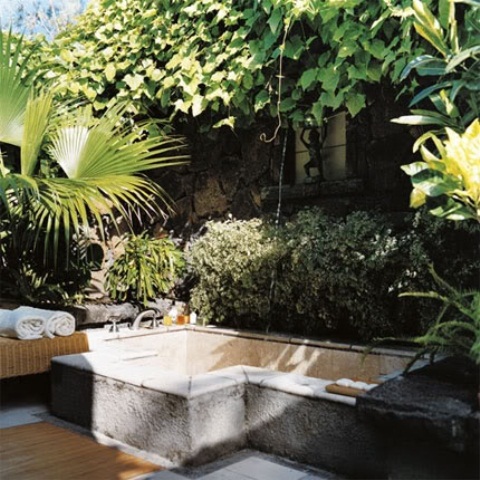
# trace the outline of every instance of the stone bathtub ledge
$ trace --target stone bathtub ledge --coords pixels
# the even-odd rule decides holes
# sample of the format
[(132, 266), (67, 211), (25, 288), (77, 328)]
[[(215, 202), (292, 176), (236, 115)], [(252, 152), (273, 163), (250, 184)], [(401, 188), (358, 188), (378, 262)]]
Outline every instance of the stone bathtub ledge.
[(119, 353), (113, 354), (109, 351), (98, 351), (52, 358), (52, 362), (133, 385), (189, 399), (216, 392), (234, 386), (250, 384), (299, 396), (312, 398), (322, 399), (354, 406), (356, 402), (355, 398), (330, 393), (325, 390), (326, 385), (333, 383), (329, 380), (318, 379), (297, 374), (280, 372), (256, 367), (241, 365), (230, 367), (207, 373), (189, 376), (160, 369), (155, 355), (140, 354), (123, 356)]
[[(54, 358), (52, 362), (52, 413), (58, 417), (115, 439), (144, 451), (160, 455), (176, 466), (201, 464), (243, 448), (253, 448), (343, 473), (354, 478), (474, 478), (479, 476), (453, 476), (456, 471), (468, 473), (475, 470), (475, 459), (468, 441), (459, 443), (459, 432), (472, 432), (463, 438), (478, 437), (479, 413), (468, 413), (468, 408), (457, 409), (453, 443), (443, 439), (451, 429), (451, 420), (437, 389), (432, 400), (432, 408), (425, 404), (424, 384), (416, 378), (424, 376), (421, 369), (404, 379), (397, 371), (409, 361), (409, 352), (378, 350), (358, 369), (362, 354), (360, 346), (342, 345), (337, 354), (328, 342), (297, 341), (278, 337), (269, 346), (264, 335), (246, 336), (235, 332), (199, 327), (180, 327), (175, 329), (118, 335), (97, 345), (97, 350), (89, 353)], [(378, 378), (384, 376), (394, 379), (355, 398), (326, 392), (326, 386), (340, 378), (363, 379), (362, 375)], [(423, 385), (408, 395), (392, 396), (407, 380), (408, 386)], [(472, 391), (472, 399), (478, 392), (478, 381)], [(442, 390), (448, 397), (451, 386)], [(242, 360), (258, 367), (239, 364)], [(434, 466), (441, 475), (428, 470)], [(439, 427), (433, 436), (432, 427)]]
[(382, 477), (385, 471), (385, 442), (367, 425), (359, 425), (356, 410), (357, 398), (326, 392), (326, 386), (341, 378), (370, 380), (401, 369), (409, 360), (408, 355), (386, 355), (376, 352), (362, 364), (362, 346), (343, 344), (339, 346), (328, 342), (196, 326), (183, 326), (104, 334), (95, 344), (95, 350), (85, 354), (54, 358), (52, 362), (52, 413), (59, 417), (111, 437), (145, 451), (162, 455), (175, 465), (200, 464), (242, 448), (250, 447), (355, 475), (361, 472), (367, 478)]

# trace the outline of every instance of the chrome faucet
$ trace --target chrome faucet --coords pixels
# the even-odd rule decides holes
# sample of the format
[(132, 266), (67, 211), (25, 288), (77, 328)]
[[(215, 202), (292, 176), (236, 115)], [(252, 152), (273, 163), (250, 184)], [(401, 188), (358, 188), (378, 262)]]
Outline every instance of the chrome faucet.
[(152, 308), (146, 310), (142, 312), (138, 315), (137, 316), (134, 321), (130, 328), (132, 330), (138, 330), (140, 326), (140, 322), (146, 317), (152, 317), (152, 328), (154, 328), (158, 327), (158, 322), (157, 318), (160, 312), (156, 309)]
[(109, 329), (109, 332), (118, 333), (119, 333), (119, 328), (117, 324), (120, 320), (120, 316), (116, 315), (113, 315), (109, 317), (108, 321), (112, 322), (112, 324)]

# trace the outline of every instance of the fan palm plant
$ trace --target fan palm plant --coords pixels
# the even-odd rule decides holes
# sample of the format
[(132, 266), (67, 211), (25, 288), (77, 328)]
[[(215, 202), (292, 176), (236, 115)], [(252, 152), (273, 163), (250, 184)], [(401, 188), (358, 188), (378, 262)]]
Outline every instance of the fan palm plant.
[[(181, 154), (182, 140), (174, 137), (149, 137), (145, 135), (147, 123), (132, 129), (124, 119), (127, 106), (118, 104), (109, 109), (101, 118), (94, 118), (89, 108), (76, 105), (56, 105), (51, 92), (39, 92), (24, 81), (27, 58), (22, 58), (22, 39), (10, 33), (0, 35), (0, 211), (3, 216), (28, 215), (37, 235), (41, 234), (49, 248), (58, 253), (60, 235), (64, 236), (67, 245), (74, 234), (78, 234), (93, 221), (103, 229), (103, 218), (120, 214), (128, 222), (133, 212), (144, 212), (152, 216), (163, 212), (161, 205), (168, 207), (168, 199), (161, 187), (143, 174), (147, 171), (184, 162), (186, 157)], [(19, 148), (19, 160), (6, 153), (1, 144), (9, 144)]]

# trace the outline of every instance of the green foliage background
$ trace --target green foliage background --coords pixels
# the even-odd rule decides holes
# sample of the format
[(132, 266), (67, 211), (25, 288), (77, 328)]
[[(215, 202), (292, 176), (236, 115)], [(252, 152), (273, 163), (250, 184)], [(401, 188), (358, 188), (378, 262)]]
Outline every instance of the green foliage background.
[(173, 287), (184, 265), (183, 253), (170, 238), (153, 238), (146, 232), (137, 235), (133, 234), (126, 234), (121, 242), (124, 251), (107, 270), (105, 285), (111, 299), (118, 301), (131, 301), (148, 307), (148, 302), (162, 295), (168, 294)]
[[(179, 117), (186, 115), (196, 117), (203, 128), (225, 125), (247, 126), (263, 116), (276, 117), (278, 103), (283, 118), (295, 125), (309, 119), (320, 123), (327, 112), (345, 107), (352, 116), (366, 106), (365, 85), (385, 80), (396, 83), (407, 62), (424, 51), (418, 36), (411, 35), (411, 0), (386, 0), (375, 2), (360, 0), (261, 0), (94, 0), (78, 23), (41, 48), (37, 60), (48, 72), (46, 76), (56, 81), (58, 93), (65, 96), (83, 96), (93, 103), (95, 109), (102, 110), (115, 98), (130, 100), (132, 113)], [(279, 89), (279, 71), (282, 75)]]
[[(336, 335), (358, 340), (391, 335), (401, 337), (419, 333), (436, 318), (437, 310), (436, 301), (398, 298), (399, 293), (419, 289), (429, 290), (434, 285), (428, 267), (433, 262), (441, 273), (449, 277), (458, 288), (469, 288), (476, 283), (480, 261), (476, 256), (480, 226), (464, 225), (455, 228), (423, 213), (407, 220), (400, 226), (394, 226), (386, 215), (356, 211), (345, 218), (328, 216), (316, 208), (302, 212), (277, 230), (269, 222), (256, 219), (247, 221), (209, 222), (207, 233), (194, 242), (189, 255), (189, 262), (195, 281), (190, 305), (208, 322), (221, 323), (229, 326), (262, 330), (269, 329), (306, 335)], [(457, 244), (464, 246), (457, 255)]]

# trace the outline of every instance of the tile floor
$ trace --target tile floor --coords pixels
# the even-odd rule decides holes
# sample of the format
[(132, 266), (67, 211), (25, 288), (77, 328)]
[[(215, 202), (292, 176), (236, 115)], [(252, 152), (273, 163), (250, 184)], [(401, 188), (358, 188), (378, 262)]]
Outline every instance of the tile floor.
[[(212, 463), (195, 468), (176, 468), (142, 476), (132, 480), (276, 480), (339, 480), (343, 478), (332, 473), (293, 462), (283, 458), (250, 450), (244, 450)], [(4, 380), (0, 398), (0, 429), (31, 423), (44, 421), (49, 418), (48, 407), (48, 391), (39, 389), (37, 385), (21, 386), (8, 384), (6, 389)], [(38, 392), (34, 396), (33, 392)], [(9, 390), (13, 390), (13, 394)]]
[(338, 476), (331, 473), (289, 461), (282, 458), (250, 450), (243, 450), (218, 461), (193, 469), (176, 469), (163, 471), (147, 476), (144, 480), (188, 480), (192, 479), (201, 480), (341, 480)]
[(26, 380), (20, 377), (11, 379), (2, 380), (0, 384), (0, 429), (42, 421), (39, 415), (44, 414), (48, 412), (48, 396), (49, 398), (48, 384), (49, 380), (46, 374), (24, 377)]

